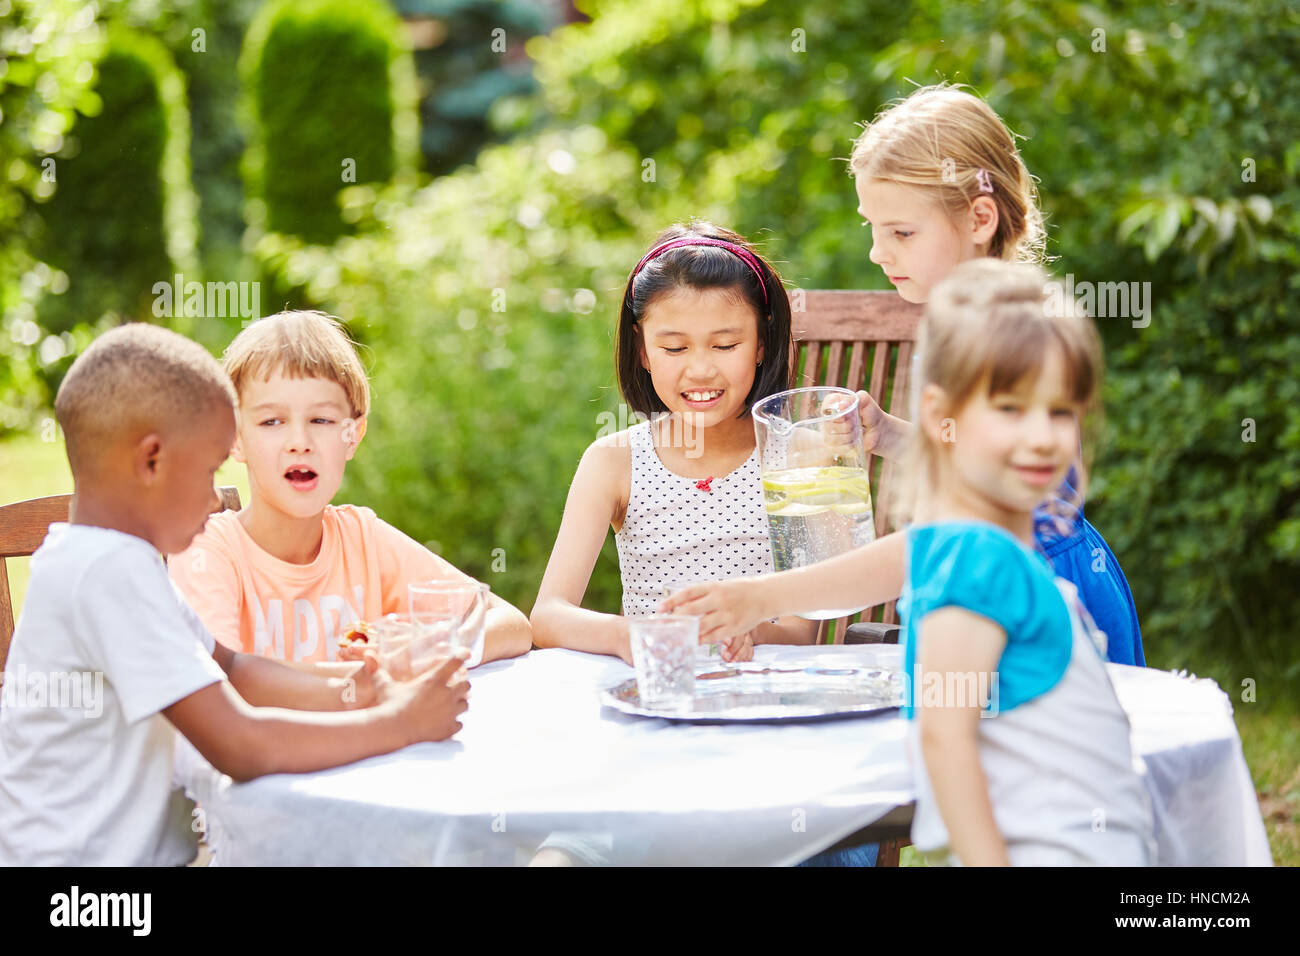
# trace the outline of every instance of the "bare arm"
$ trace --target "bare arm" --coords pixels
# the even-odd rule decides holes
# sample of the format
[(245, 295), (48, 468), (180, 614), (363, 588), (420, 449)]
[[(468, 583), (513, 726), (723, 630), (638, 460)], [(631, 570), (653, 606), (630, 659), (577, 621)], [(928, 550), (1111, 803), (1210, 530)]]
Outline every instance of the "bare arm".
[(766, 622), (758, 625), (755, 644), (788, 644), (807, 645), (815, 643), (819, 622), (791, 616), (781, 618), (774, 622)]
[(291, 668), (321, 677), (346, 677), (352, 675), (356, 662), (347, 660), (329, 661), (280, 661), (276, 661)]
[(700, 616), (701, 639), (715, 641), (750, 630), (775, 616), (813, 612), (829, 607), (872, 606), (897, 598), (902, 592), (905, 553), (903, 532), (896, 532), (848, 553), (808, 566), (783, 572), (692, 586), (666, 600), (661, 607), (666, 611)]
[(889, 460), (897, 460), (902, 457), (913, 429), (912, 423), (884, 412), (867, 391), (858, 391), (859, 411), (861, 419), (863, 444), (867, 451)]
[[(1005, 842), (996, 823), (979, 754), (978, 733), (983, 700), (946, 699), (935, 702), (931, 693), (915, 688), (922, 754), (939, 810), (949, 834), (951, 850), (965, 866), (1009, 866)], [(945, 607), (929, 614), (921, 621), (918, 672), (943, 688), (943, 697), (954, 691), (961, 699), (972, 686), (989, 688), (1006, 641), (1005, 632), (995, 622), (959, 607)]]
[(462, 727), (456, 717), (467, 708), (468, 681), (449, 683), (464, 661), (463, 651), (409, 683), (382, 682), (381, 703), (369, 709), (344, 713), (316, 713), (250, 706), (226, 680), (212, 684), (163, 709), (164, 714), (216, 769), (242, 782), (268, 773), (316, 771), (389, 752), (418, 741), (447, 739)]
[(265, 657), (235, 652), (218, 642), (213, 650), (213, 657), (226, 673), (232, 686), (246, 702), (254, 706), (275, 706), (304, 711), (326, 711), (364, 708), (376, 702), (374, 684), (363, 662), (339, 662), (329, 666), (328, 673), (321, 664), (319, 670), (293, 666)]
[(631, 663), (627, 624), (624, 617), (583, 609), (581, 603), (617, 507), (617, 484), (624, 472), (623, 459), (631, 460), (627, 447), (612, 441), (597, 441), (583, 454), (569, 492), (562, 521), (531, 615), (534, 642), (539, 648), (559, 647), (618, 656)]
[(529, 620), (514, 606), (493, 593), (489, 598), (490, 603), (486, 617), (483, 653), (480, 663), (519, 656), (529, 651), (533, 645), (533, 633)]

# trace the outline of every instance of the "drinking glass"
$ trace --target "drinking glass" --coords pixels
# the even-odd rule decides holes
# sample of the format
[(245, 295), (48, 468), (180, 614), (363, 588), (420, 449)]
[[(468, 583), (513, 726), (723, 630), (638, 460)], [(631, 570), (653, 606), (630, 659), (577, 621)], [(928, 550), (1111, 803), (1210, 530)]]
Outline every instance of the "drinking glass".
[(694, 697), (696, 656), (698, 644), (698, 618), (685, 615), (656, 615), (628, 618), (631, 648), (640, 699), (644, 707), (652, 709), (677, 710), (690, 708)]
[(424, 627), (409, 614), (390, 613), (371, 625), (372, 632), (375, 636), (380, 665), (395, 679), (408, 680), (428, 669), (438, 660), (447, 656), (445, 652), (445, 641), (438, 642), (433, 631)]
[[(722, 644), (715, 642), (697, 644), (697, 658), (700, 663), (715, 664), (721, 661)], [(671, 581), (664, 585), (664, 597), (667, 598), (695, 584), (708, 583), (703, 581)]]
[(486, 614), (488, 606), (489, 586), (478, 582), (456, 582), (431, 581), (408, 585), (411, 616), (432, 635), (435, 642), (464, 647), (470, 650), (469, 666), (477, 665), (482, 656)]

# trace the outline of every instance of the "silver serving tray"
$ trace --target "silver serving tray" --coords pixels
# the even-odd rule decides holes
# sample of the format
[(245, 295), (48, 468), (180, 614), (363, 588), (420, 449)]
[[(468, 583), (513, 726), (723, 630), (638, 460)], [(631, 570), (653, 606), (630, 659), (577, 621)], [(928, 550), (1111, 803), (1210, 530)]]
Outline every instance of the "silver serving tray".
[(663, 710), (646, 708), (641, 702), (635, 677), (601, 691), (602, 704), (630, 715), (702, 723), (810, 721), (864, 716), (898, 709), (902, 705), (903, 685), (900, 673), (886, 669), (862, 666), (774, 666), (770, 664), (747, 663), (737, 664), (702, 665), (696, 676), (696, 693), (690, 709)]

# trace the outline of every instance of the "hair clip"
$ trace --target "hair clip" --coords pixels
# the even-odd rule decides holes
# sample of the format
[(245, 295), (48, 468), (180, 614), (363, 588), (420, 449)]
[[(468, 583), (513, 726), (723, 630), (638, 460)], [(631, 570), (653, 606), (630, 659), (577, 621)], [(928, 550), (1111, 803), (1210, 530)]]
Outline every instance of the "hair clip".
[(993, 193), (994, 189), (987, 170), (983, 168), (979, 168), (977, 172), (977, 179), (981, 193)]

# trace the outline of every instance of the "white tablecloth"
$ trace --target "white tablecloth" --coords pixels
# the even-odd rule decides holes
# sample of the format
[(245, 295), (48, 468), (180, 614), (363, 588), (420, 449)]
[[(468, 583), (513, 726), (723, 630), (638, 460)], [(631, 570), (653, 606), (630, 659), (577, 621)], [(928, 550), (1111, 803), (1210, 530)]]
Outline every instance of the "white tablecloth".
[[(565, 650), (544, 650), (472, 670), (471, 706), (454, 741), (415, 745), (397, 753), (314, 774), (274, 775), (240, 785), (218, 773), (185, 743), (178, 753), (178, 775), (201, 808), (217, 863), (225, 865), (305, 865), (510, 864), (526, 862), (541, 842), (555, 832), (584, 833), (603, 846), (615, 864), (785, 865), (801, 861), (913, 799), (901, 718), (895, 713), (855, 719), (783, 725), (699, 725), (630, 717), (600, 706), (597, 690), (633, 675), (620, 660)], [(1112, 665), (1112, 677), (1132, 723), (1135, 749), (1144, 757), (1155, 808), (1162, 864), (1270, 864), (1265, 833), (1226, 697), (1213, 683), (1184, 681), (1166, 673)], [(759, 647), (757, 660), (843, 662), (899, 668), (898, 646)]]

